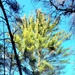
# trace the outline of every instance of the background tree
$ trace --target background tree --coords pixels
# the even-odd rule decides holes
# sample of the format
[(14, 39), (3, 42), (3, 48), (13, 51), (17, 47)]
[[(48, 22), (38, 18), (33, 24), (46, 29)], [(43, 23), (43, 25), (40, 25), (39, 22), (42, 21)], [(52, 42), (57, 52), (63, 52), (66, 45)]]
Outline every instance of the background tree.
[(75, 29), (75, 1), (73, 0), (31, 0), (35, 2), (33, 3), (37, 3), (41, 2), (44, 7), (48, 9), (48, 13), (50, 13), (53, 18), (54, 16), (54, 18), (60, 15), (64, 15), (66, 17), (72, 15), (71, 17), (73, 18), (71, 18), (69, 24), (70, 22), (69, 27), (71, 24), (71, 31), (72, 29), (74, 33)]
[[(16, 31), (15, 34), (12, 30), (13, 33), (12, 33), (14, 37), (14, 42), (15, 40), (17, 51), (18, 49), (18, 54), (20, 58), (21, 64), (22, 62), (21, 66), (24, 72), (28, 74), (28, 73), (35, 75), (42, 75), (46, 73), (48, 75), (57, 75), (61, 73), (58, 73), (62, 71), (60, 71), (63, 67), (64, 69), (64, 63), (67, 63), (68, 62), (68, 58), (64, 58), (67, 57), (69, 54), (69, 48), (64, 48), (62, 45), (63, 42), (67, 40), (70, 36), (71, 34), (66, 33), (64, 30), (59, 30), (59, 28), (57, 24), (59, 23), (59, 16), (52, 24), (50, 17), (44, 13), (43, 13), (39, 10), (37, 10), (36, 13), (36, 17), (31, 16), (27, 19), (25, 15), (22, 19), (21, 18), (22, 22), (18, 22), (16, 26), (14, 27), (14, 31)], [(29, 68), (24, 65), (27, 60), (27, 64), (28, 62), (30, 66), (30, 68)], [(31, 69), (30, 72), (26, 72), (29, 71), (29, 69)], [(26, 71), (27, 68), (28, 70)], [(16, 30), (17, 28), (17, 32)]]
[[(14, 51), (15, 58), (17, 62), (17, 66), (18, 66), (19, 71), (20, 75), (22, 75), (21, 67), (20, 67), (20, 61), (19, 60), (18, 54), (17, 54), (16, 47), (15, 47), (15, 44), (13, 39), (13, 36), (11, 32), (12, 26), (10, 24), (12, 24), (12, 21), (14, 22), (19, 19), (17, 15), (19, 15), (19, 10), (20, 10), (20, 7), (18, 3), (16, 0), (0, 0), (0, 10), (2, 11), (0, 12), (0, 22), (4, 24), (1, 24), (3, 26), (4, 25), (4, 27), (3, 28), (6, 28), (6, 31), (8, 31), (10, 36), (10, 39), (11, 39), (11, 44), (13, 49), (12, 50)], [(0, 31), (2, 37), (4, 35), (5, 36), (5, 32), (1, 33), (2, 31)], [(5, 37), (4, 38), (0, 38), (3, 39), (4, 42), (4, 47), (5, 47)], [(4, 75), (5, 75), (5, 72), (4, 72)], [(4, 8), (7, 7), (7, 8)], [(5, 53), (5, 51), (4, 52)], [(5, 56), (4, 57), (5, 58)], [(13, 13), (12, 12), (13, 12)], [(17, 17), (16, 16), (17, 16)], [(1, 30), (2, 30), (2, 29)], [(3, 30), (4, 31), (4, 30)]]
[[(7, 47), (5, 47), (6, 52), (4, 54), (4, 45), (2, 44), (0, 44), (0, 74), (11, 74), (10, 73), (11, 66), (10, 68), (11, 64), (11, 60), (10, 55), (12, 53), (9, 52)], [(6, 73), (4, 73), (4, 72), (5, 72)]]

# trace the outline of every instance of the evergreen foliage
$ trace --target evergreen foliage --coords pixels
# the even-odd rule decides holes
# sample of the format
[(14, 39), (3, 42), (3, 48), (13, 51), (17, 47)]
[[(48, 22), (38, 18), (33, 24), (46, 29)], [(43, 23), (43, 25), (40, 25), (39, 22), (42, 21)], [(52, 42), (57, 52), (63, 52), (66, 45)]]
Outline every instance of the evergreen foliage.
[[(67, 33), (63, 30), (60, 30), (60, 29), (58, 25), (59, 21), (59, 17), (53, 22), (51, 21), (50, 16), (45, 14), (46, 13), (43, 13), (39, 10), (37, 10), (36, 13), (36, 19), (32, 16), (31, 16), (27, 19), (25, 15), (22, 19), (22, 22), (18, 22), (16, 26), (15, 27), (15, 31), (16, 31), (14, 35), (14, 32), (12, 33), (14, 37), (14, 42), (15, 40), (16, 47), (18, 51), (21, 62), (22, 63), (24, 63), (26, 59), (29, 59), (29, 64), (31, 67), (33, 75), (37, 75), (36, 74), (40, 75), (44, 75), (45, 72), (46, 74), (47, 75), (58, 75), (59, 73), (59, 72), (63, 67), (64, 69), (64, 65), (63, 64), (68, 62), (69, 59), (64, 57), (70, 56), (69, 55), (69, 48), (65, 48), (64, 50), (64, 47), (62, 45), (63, 42), (69, 38), (72, 35)], [(60, 70), (59, 69), (60, 66)]]

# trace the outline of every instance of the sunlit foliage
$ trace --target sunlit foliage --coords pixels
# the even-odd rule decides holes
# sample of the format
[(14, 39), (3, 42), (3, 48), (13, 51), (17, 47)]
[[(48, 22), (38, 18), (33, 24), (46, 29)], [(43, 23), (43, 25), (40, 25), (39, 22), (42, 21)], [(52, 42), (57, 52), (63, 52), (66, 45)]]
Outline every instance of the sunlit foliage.
[(16, 26), (15, 27), (15, 32), (16, 30), (15, 34), (14, 32), (12, 33), (14, 37), (14, 42), (15, 40), (16, 47), (18, 51), (19, 56), (22, 64), (23, 63), (24, 63), (26, 58), (30, 59), (29, 60), (29, 65), (31, 66), (32, 72), (34, 75), (38, 74), (39, 75), (44, 75), (42, 74), (46, 73), (46, 75), (53, 75), (51, 74), (58, 75), (59, 73), (58, 68), (59, 66), (61, 71), (62, 64), (66, 63), (69, 60), (63, 57), (65, 57), (69, 55), (69, 48), (64, 49), (64, 46), (63, 48), (62, 43), (68, 39), (68, 38), (72, 35), (67, 33), (63, 30), (60, 30), (59, 25), (58, 27), (59, 20), (59, 16), (57, 19), (56, 18), (54, 22), (51, 21), (50, 16), (45, 14), (46, 13), (43, 13), (39, 10), (37, 10), (36, 13), (36, 17), (31, 16), (28, 18), (27, 19), (25, 15), (22, 19), (22, 22), (18, 22)]

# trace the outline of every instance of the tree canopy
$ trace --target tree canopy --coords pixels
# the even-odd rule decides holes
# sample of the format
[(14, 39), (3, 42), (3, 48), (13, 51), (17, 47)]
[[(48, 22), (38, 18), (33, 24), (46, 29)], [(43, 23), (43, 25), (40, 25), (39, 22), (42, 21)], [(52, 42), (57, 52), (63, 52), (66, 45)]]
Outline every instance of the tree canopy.
[(74, 34), (75, 30), (75, 20), (74, 22), (75, 18), (75, 1), (73, 0), (32, 0), (33, 4), (41, 2), (44, 8), (46, 8), (48, 12), (49, 15), (50, 13), (52, 17), (55, 17), (53, 18), (60, 16), (58, 15), (63, 15), (65, 17), (69, 16), (70, 17), (71, 15), (71, 19), (68, 21), (70, 21), (68, 25), (70, 26), (68, 27), (72, 27), (69, 29), (73, 31)]
[(67, 33), (63, 30), (60, 30), (59, 26), (58, 25), (59, 21), (59, 17), (53, 22), (51, 22), (51, 17), (50, 19), (49, 15), (47, 15), (44, 13), (43, 13), (39, 10), (36, 11), (36, 15), (35, 17), (32, 15), (28, 18), (27, 19), (25, 15), (22, 19), (21, 18), (22, 22), (18, 22), (13, 29), (15, 31), (12, 31), (13, 37), (14, 35), (14, 40), (16, 45), (17, 51), (18, 49), (18, 54), (20, 58), (22, 68), (25, 72), (24, 68), (26, 68), (26, 66), (23, 66), (24, 62), (26, 62), (27, 58), (29, 62), (29, 64), (31, 67), (31, 71), (33, 75), (39, 74), (37, 75), (43, 75), (45, 72), (47, 75), (51, 75), (53, 74), (58, 75), (59, 73), (57, 72), (60, 72), (56, 70), (59, 69), (56, 67), (65, 67), (63, 66), (62, 66), (62, 62), (63, 64), (68, 62), (68, 57), (67, 59), (63, 57), (65, 57), (69, 55), (69, 48), (64, 48), (62, 45), (63, 42), (69, 38), (72, 35)]
[[(56, 12), (57, 10), (58, 14), (62, 14), (66, 15), (67, 14), (71, 14), (75, 12), (75, 7), (74, 9), (75, 5), (75, 1), (73, 0), (34, 0), (36, 1), (32, 0), (35, 2), (42, 2), (44, 5), (44, 7), (45, 5), (47, 9), (48, 7), (50, 12), (52, 9), (53, 14), (55, 10)], [(67, 3), (67, 1), (68, 1), (68, 2)], [(51, 9), (50, 10), (50, 8), (51, 8)], [(56, 14), (55, 13), (55, 15), (56, 15)]]

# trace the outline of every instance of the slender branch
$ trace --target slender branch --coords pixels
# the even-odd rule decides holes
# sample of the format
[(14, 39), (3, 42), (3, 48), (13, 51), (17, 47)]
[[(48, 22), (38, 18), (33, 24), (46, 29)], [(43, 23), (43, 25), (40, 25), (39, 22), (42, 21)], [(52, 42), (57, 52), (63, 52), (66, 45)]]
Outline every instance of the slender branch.
[(8, 32), (2, 32), (1, 31), (0, 36), (6, 34)]
[(5, 17), (4, 19), (1, 15), (0, 18), (3, 18), (1, 19), (5, 20)]
[(2, 38), (4, 39), (0, 39), (1, 40), (8, 40), (9, 39), (10, 41), (10, 38)]
[(71, 8), (57, 8), (59, 7), (55, 5), (52, 1), (53, 0), (49, 0), (50, 4), (56, 8), (56, 10), (67, 12), (75, 12), (75, 10), (74, 10)]
[(5, 21), (1, 20), (0, 19), (0, 24), (1, 22), (4, 23), (6, 25)]
[(6, 13), (4, 9), (4, 7), (1, 0), (0, 1), (0, 6), (3, 12), (5, 19), (5, 20), (7, 24), (7, 26), (11, 40), (12, 45), (15, 55), (15, 57), (19, 71), (20, 75), (22, 75), (21, 66), (21, 64), (18, 56), (16, 50), (15, 44), (13, 38), (13, 36), (11, 32), (9, 23)]

